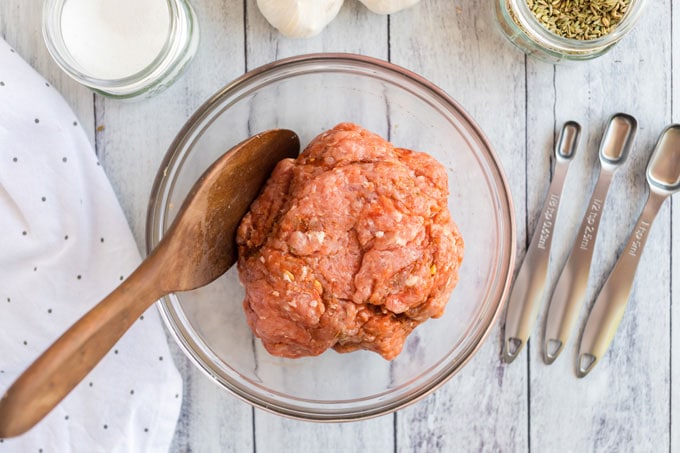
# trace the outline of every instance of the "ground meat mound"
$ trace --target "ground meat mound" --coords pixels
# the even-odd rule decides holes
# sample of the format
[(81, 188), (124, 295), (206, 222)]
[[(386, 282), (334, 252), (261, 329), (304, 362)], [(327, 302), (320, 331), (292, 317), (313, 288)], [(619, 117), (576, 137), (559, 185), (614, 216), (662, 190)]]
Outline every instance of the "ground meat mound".
[(272, 355), (287, 357), (315, 356), (330, 348), (342, 353), (366, 348), (390, 360), (399, 354), (406, 338), (419, 323), (441, 316), (458, 278), (458, 271), (463, 255), (463, 241), (447, 208), (448, 184), (445, 168), (429, 155), (395, 147), (381, 137), (353, 124), (343, 123), (320, 135), (295, 159), (282, 160), (237, 230), (239, 276), (247, 294), (243, 304), (249, 325)]

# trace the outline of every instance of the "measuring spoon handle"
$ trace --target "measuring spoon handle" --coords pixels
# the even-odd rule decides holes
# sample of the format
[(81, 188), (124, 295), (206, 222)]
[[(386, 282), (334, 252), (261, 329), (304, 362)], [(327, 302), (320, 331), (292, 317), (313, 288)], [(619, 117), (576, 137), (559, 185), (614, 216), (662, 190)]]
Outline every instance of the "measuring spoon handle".
[(550, 365), (557, 357), (566, 343), (577, 318), (585, 296), (594, 248), (599, 228), (603, 208), (613, 174), (602, 170), (578, 232), (575, 242), (552, 295), (547, 315), (544, 345), (544, 361)]
[(525, 258), (516, 279), (512, 290), (506, 315), (505, 328), (505, 336), (502, 357), (506, 363), (512, 362), (519, 354), (529, 337), (538, 313), (545, 288), (546, 278), (553, 233), (564, 184), (569, 166), (577, 147), (581, 129), (578, 123), (571, 121), (564, 124), (555, 152), (557, 159), (554, 176), (549, 188), (539, 219), (538, 225), (534, 233)]
[(605, 353), (613, 339), (624, 313), (632, 286), (637, 267), (649, 234), (653, 222), (667, 195), (651, 191), (644, 208), (622, 253), (600, 292), (588, 317), (580, 345), (577, 362), (577, 376), (584, 377), (591, 371)]
[(637, 122), (634, 117), (624, 113), (618, 113), (611, 117), (605, 130), (599, 149), (600, 171), (597, 182), (590, 199), (588, 206), (566, 264), (553, 291), (547, 314), (543, 348), (544, 361), (549, 365), (558, 357), (569, 337), (584, 302), (593, 255), (603, 209), (612, 179), (616, 171), (625, 161), (631, 149), (637, 130)]

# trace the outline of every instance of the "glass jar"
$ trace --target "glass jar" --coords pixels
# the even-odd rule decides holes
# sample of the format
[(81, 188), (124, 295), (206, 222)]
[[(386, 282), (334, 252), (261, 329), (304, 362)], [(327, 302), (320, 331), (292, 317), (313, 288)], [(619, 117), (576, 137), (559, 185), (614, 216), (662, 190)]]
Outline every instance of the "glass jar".
[(609, 33), (599, 38), (590, 40), (577, 40), (560, 36), (550, 31), (541, 24), (529, 8), (526, 0), (496, 0), (496, 18), (502, 32), (512, 43), (527, 54), (551, 63), (557, 63), (567, 60), (588, 60), (604, 54), (629, 33), (640, 18), (647, 0), (631, 0), (626, 13), (617, 26)]
[(120, 99), (137, 99), (151, 97), (171, 85), (184, 71), (195, 54), (198, 45), (199, 29), (194, 11), (188, 0), (128, 0), (124, 1), (104, 0), (43, 0), (43, 34), (48, 50), (55, 61), (67, 74), (81, 84), (102, 95)]

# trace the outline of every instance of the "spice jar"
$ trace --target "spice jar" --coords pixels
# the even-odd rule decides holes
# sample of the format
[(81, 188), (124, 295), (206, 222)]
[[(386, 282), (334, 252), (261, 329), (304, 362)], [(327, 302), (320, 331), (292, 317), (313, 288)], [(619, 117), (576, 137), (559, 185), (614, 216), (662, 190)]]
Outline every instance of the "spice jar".
[(194, 11), (187, 0), (43, 0), (43, 34), (48, 50), (57, 64), (72, 78), (96, 92), (113, 98), (128, 99), (149, 97), (161, 91), (173, 83), (184, 71), (196, 52), (199, 33)]
[[(644, 10), (646, 0), (606, 0), (602, 2), (617, 7), (617, 12), (610, 15), (598, 14), (597, 9), (590, 9), (590, 0), (557, 1), (549, 0), (496, 0), (496, 18), (502, 32), (510, 41), (526, 53), (530, 55), (551, 63), (556, 63), (566, 60), (588, 60), (604, 54), (630, 32)], [(556, 11), (560, 3), (568, 4), (572, 15), (575, 8), (584, 8), (577, 18), (576, 23), (568, 26), (554, 26), (558, 16)], [(597, 33), (576, 33), (587, 27), (602, 27)], [(530, 1), (534, 10), (528, 5)], [(624, 12), (618, 17), (620, 10)]]

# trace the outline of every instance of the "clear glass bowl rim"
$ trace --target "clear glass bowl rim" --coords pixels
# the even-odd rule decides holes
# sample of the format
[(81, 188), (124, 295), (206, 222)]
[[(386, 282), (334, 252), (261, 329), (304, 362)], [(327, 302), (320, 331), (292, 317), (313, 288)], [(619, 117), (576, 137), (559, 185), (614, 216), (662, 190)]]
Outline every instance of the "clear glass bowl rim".
[(167, 184), (175, 174), (170, 170), (190, 140), (196, 138), (196, 133), (212, 122), (212, 115), (224, 99), (240, 92), (251, 83), (270, 73), (283, 72), (301, 65), (318, 64), (342, 65), (347, 64), (371, 67), (378, 71), (384, 71), (413, 83), (437, 98), (460, 116), (467, 124), (471, 133), (479, 139), (483, 146), (505, 209), (507, 227), (501, 240), (502, 252), (498, 266), (500, 280), (495, 291), (495, 307), (486, 313), (486, 318), (477, 322), (484, 325), (482, 333), (470, 348), (466, 349), (463, 359), (439, 368), (435, 374), (401, 399), (389, 399), (384, 392), (368, 398), (368, 403), (358, 408), (346, 402), (318, 403), (318, 407), (295, 404), (299, 399), (286, 397), (278, 393), (255, 394), (232, 382), (227, 382), (212, 373), (195, 347), (196, 341), (181, 334), (177, 321), (173, 316), (169, 296), (162, 298), (156, 305), (166, 326), (186, 356), (215, 383), (249, 404), (272, 413), (295, 419), (319, 422), (344, 422), (362, 420), (387, 414), (415, 403), (433, 392), (449, 380), (474, 356), (486, 339), (499, 317), (506, 303), (514, 270), (516, 235), (516, 226), (511, 192), (502, 166), (487, 138), (476, 123), (459, 104), (444, 91), (420, 75), (392, 63), (376, 58), (350, 53), (313, 53), (281, 59), (264, 65), (247, 72), (222, 88), (199, 107), (180, 130), (171, 144), (160, 166), (152, 187), (147, 213), (146, 234), (146, 249), (149, 254), (157, 242), (164, 203), (163, 199)]

